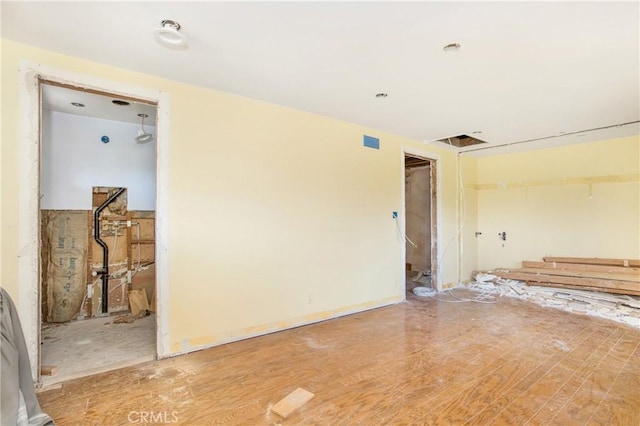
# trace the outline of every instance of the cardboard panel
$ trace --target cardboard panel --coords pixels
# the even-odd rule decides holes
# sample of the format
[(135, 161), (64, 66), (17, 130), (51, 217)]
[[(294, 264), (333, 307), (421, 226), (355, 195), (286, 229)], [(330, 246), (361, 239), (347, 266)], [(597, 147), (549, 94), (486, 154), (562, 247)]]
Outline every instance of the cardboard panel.
[[(140, 223), (140, 239), (146, 241), (151, 241), (155, 240), (155, 218), (140, 218), (138, 219), (131, 219), (135, 222)], [(137, 230), (132, 229), (132, 235), (134, 242), (137, 237)]]
[(131, 285), (132, 289), (139, 289), (144, 288), (147, 296), (149, 300), (149, 304), (151, 305), (153, 296), (155, 292), (155, 264), (151, 264), (143, 267), (133, 276)]

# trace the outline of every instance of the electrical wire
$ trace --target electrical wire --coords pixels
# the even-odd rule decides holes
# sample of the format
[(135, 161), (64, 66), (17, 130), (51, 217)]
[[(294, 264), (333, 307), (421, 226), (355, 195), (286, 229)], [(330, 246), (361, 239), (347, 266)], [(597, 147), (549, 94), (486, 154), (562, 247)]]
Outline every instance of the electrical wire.
[(118, 235), (119, 227), (119, 222), (115, 220), (114, 227), (115, 225), (114, 238), (114, 245), (112, 249), (110, 254), (110, 258), (108, 259), (108, 263), (111, 264), (117, 248)]
[[(460, 211), (459, 222), (456, 228), (456, 232), (447, 242), (444, 250), (439, 253), (437, 257), (436, 270), (436, 275), (437, 283), (443, 283), (442, 269), (442, 263), (453, 242), (458, 238), (460, 239), (460, 245), (459, 250), (462, 251), (464, 243), (463, 237), (461, 237), (466, 220), (466, 199), (463, 179), (461, 153), (458, 153), (457, 158), (457, 175), (460, 206)], [(416, 247), (418, 246), (410, 240), (401, 230), (399, 224), (397, 217), (396, 222), (398, 233), (404, 237), (404, 239)], [(453, 145), (450, 138), (446, 138), (449, 144), (453, 149)]]
[(481, 292), (472, 298), (459, 297), (454, 294), (453, 289), (449, 289), (444, 291), (443, 293), (447, 294), (454, 298), (454, 300), (449, 299), (445, 299), (435, 296), (434, 299), (441, 302), (454, 303), (469, 303), (467, 302), (477, 303), (492, 304), (497, 303), (497, 298), (490, 293), (485, 291)]
[(132, 278), (135, 276), (140, 269), (141, 263), (141, 253), (140, 232), (140, 223), (136, 221), (135, 226), (136, 224), (137, 236), (137, 244), (138, 260), (136, 268), (133, 273)]
[[(117, 250), (118, 235), (120, 222), (115, 220), (114, 225), (115, 228), (114, 233), (114, 244), (110, 254), (110, 256), (108, 260), (108, 264), (111, 264)], [(121, 295), (121, 300), (124, 300), (124, 288), (121, 283), (110, 290), (109, 293), (110, 293), (117, 289), (121, 287), (122, 288)], [(109, 279), (113, 278), (114, 274), (110, 274)]]
[[(133, 223), (131, 224), (136, 226), (137, 234), (137, 246), (138, 258), (137, 265), (131, 277), (133, 279), (137, 273), (141, 268), (141, 254), (140, 231), (140, 224), (138, 221), (137, 223)], [(111, 292), (123, 286), (129, 282), (122, 282), (116, 286), (111, 289), (110, 292)], [(123, 297), (124, 299), (124, 295), (123, 293)]]
[(398, 219), (397, 215), (395, 218), (394, 217), (396, 223), (397, 231), (403, 238), (406, 241), (404, 242), (408, 242), (416, 248), (418, 248), (418, 247), (414, 242), (410, 240), (406, 234), (402, 232)]
[[(89, 292), (85, 290), (84, 296), (80, 306), (80, 314), (83, 315), (82, 313), (84, 312), (84, 305), (87, 299), (88, 293)], [(91, 284), (88, 287), (94, 288), (92, 287), (101, 280), (101, 278), (99, 277)]]

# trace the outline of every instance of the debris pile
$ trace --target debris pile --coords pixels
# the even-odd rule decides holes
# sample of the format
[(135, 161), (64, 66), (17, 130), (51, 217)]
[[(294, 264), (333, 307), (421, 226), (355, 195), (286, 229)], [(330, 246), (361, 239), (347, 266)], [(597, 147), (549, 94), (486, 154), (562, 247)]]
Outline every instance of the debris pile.
[(497, 274), (478, 272), (474, 274), (475, 281), (467, 285), (470, 289), (484, 292), (498, 296), (514, 297), (536, 303), (543, 306), (556, 308), (575, 313), (602, 317), (640, 328), (640, 297), (564, 288), (556, 288), (538, 285), (528, 285), (521, 281), (503, 278)]

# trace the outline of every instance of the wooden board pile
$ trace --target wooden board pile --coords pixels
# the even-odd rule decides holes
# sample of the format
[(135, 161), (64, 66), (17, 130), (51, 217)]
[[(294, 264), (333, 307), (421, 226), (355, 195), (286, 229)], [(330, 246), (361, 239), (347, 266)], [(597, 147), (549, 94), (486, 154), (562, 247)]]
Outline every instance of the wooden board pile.
[(547, 307), (551, 307), (575, 313), (602, 317), (640, 328), (640, 260), (608, 259), (562, 258), (546, 257), (543, 262), (523, 261), (523, 268), (511, 269), (499, 269), (487, 272), (475, 272), (472, 277), (475, 281), (468, 284), (469, 289), (494, 295), (518, 298)]
[(488, 272), (503, 279), (517, 280), (525, 282), (529, 285), (586, 290), (620, 294), (640, 296), (640, 259), (632, 259), (578, 258), (569, 257), (545, 257), (543, 262), (535, 261), (522, 261), (522, 268), (510, 269), (501, 268)]

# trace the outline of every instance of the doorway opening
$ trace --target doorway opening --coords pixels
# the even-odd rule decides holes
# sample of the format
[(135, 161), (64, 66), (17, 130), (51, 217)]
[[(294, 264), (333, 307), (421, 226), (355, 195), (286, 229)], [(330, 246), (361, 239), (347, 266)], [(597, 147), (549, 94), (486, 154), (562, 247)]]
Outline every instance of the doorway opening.
[(46, 386), (67, 380), (155, 359), (157, 354), (155, 306), (156, 292), (156, 146), (157, 104), (144, 100), (65, 84), (39, 78), (40, 109), (39, 202), (39, 261), (40, 337), (39, 370), (42, 385)]
[(435, 159), (426, 158), (410, 154), (404, 154), (404, 203), (406, 244), (405, 251), (406, 275), (406, 291), (410, 292), (417, 287), (424, 287), (435, 290), (439, 289), (438, 269), (437, 224), (437, 163)]

